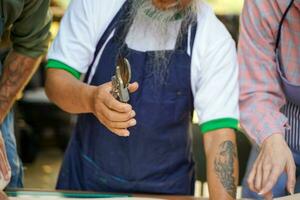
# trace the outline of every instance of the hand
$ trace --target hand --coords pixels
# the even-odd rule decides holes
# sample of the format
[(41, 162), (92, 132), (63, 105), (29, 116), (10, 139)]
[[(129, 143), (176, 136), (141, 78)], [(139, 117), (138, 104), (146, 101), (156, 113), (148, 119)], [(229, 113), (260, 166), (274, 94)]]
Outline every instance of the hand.
[(4, 192), (0, 191), (0, 200), (8, 200), (8, 198), (6, 194)]
[(272, 188), (276, 183), (279, 176), (285, 171), (287, 174), (288, 178), (286, 186), (288, 191), (292, 194), (294, 193), (295, 181), (296, 183), (295, 177), (296, 169), (292, 153), (287, 145), (283, 136), (279, 134), (274, 134), (265, 140), (262, 145), (259, 155), (253, 166), (248, 178), (248, 184), (250, 189), (258, 194), (263, 196), (267, 199), (272, 199)]
[[(135, 126), (137, 122), (134, 118), (136, 114), (131, 105), (124, 103), (120, 102), (113, 97), (110, 92), (112, 88), (111, 82), (98, 86), (94, 94), (93, 109), (94, 114), (102, 124), (112, 132), (120, 136), (126, 137), (130, 135), (129, 131), (127, 129), (130, 127)], [(130, 84), (128, 88), (130, 93), (135, 92), (138, 88), (138, 83)]]
[(191, 0), (152, 0), (153, 5), (158, 9), (162, 10), (166, 10), (171, 9), (175, 7), (180, 8), (178, 9), (182, 9), (188, 6), (191, 2)]
[[(11, 171), (7, 157), (6, 153), (5, 146), (2, 136), (1, 131), (0, 132), (0, 174), (3, 174), (4, 181), (7, 182), (10, 180), (11, 175)], [(1, 175), (0, 177), (1, 179)]]

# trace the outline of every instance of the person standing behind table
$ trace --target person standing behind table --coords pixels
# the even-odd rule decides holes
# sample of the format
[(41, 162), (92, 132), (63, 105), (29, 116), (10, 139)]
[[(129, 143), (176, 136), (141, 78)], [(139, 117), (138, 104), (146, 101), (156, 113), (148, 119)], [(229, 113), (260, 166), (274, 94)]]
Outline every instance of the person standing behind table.
[[(241, 18), (241, 30), (238, 50), (238, 54), (240, 67), (240, 97), (241, 123), (246, 132), (253, 140), (254, 144), (248, 165), (248, 175), (245, 180), (243, 186), (243, 197), (258, 198), (262, 196), (271, 198), (273, 192), (274, 197), (284, 196), (289, 193), (300, 192), (300, 174), (295, 171), (300, 169), (300, 0), (246, 0)], [(295, 185), (297, 179), (296, 189)]]
[[(10, 33), (11, 49), (4, 62), (0, 64), (0, 131), (0, 162), (0, 174), (4, 174), (0, 177), (1, 181), (9, 182), (8, 188), (22, 187), (22, 165), (17, 153), (13, 125), (13, 113), (11, 109), (19, 93), (23, 90), (42, 60), (42, 55), (46, 52), (50, 35), (49, 31), (51, 23), (51, 16), (49, 12), (49, 8), (50, 0), (0, 0), (0, 14), (1, 18), (0, 23), (0, 38), (6, 30)], [(6, 55), (1, 55), (2, 59)]]
[[(79, 114), (75, 130), (65, 155), (57, 185), (57, 189), (80, 190), (90, 190), (103, 192), (180, 194), (189, 195), (194, 194), (194, 165), (191, 152), (191, 119), (194, 106), (201, 121), (201, 130), (204, 135), (204, 142), (208, 166), (207, 173), (211, 199), (234, 199), (236, 194), (236, 186), (238, 179), (238, 166), (234, 128), (238, 128), (238, 70), (235, 43), (226, 29), (215, 16), (211, 8), (200, 0), (113, 0), (109, 1), (89, 0), (73, 0), (62, 21), (59, 33), (50, 50), (48, 56), (46, 91), (50, 99), (67, 112)], [(132, 93), (128, 104), (117, 101), (111, 94), (111, 78), (115, 73), (118, 57), (127, 58), (131, 65), (132, 79), (129, 89)], [(84, 82), (78, 80), (83, 73), (87, 73)]]

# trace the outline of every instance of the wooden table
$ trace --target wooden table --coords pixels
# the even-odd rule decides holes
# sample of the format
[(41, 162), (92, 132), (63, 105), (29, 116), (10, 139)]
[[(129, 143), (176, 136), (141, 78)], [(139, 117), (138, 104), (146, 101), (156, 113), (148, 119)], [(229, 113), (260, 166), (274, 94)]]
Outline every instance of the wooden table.
[[(11, 190), (7, 192), (10, 193), (15, 193), (32, 194), (36, 193), (39, 194), (45, 194), (49, 196), (52, 194), (63, 194), (67, 195), (69, 194), (80, 195), (84, 195), (80, 198), (82, 198), (86, 195), (107, 195), (108, 198), (110, 195), (114, 195), (117, 197), (133, 197), (150, 198), (168, 200), (209, 200), (206, 198), (198, 198), (191, 196), (179, 196), (175, 195), (175, 196), (165, 195), (161, 195), (141, 194), (110, 194), (104, 193), (88, 192), (68, 191), (52, 191), (33, 189), (34, 190), (23, 189), (21, 190)], [(296, 195), (273, 199), (275, 200), (300, 200), (300, 194), (296, 194)]]
[(133, 197), (150, 198), (168, 200), (208, 200), (205, 198), (196, 198), (192, 196), (187, 196), (167, 195), (162, 195), (142, 194), (120, 194), (100, 193), (93, 192), (65, 191), (54, 191), (34, 189), (22, 189), (20, 190), (12, 190), (6, 191), (7, 194), (11, 196), (23, 195), (30, 196), (35, 196), (33, 195), (39, 196), (43, 196), (62, 195), (70, 198), (88, 198), (86, 197), (93, 198), (100, 198), (102, 195), (102, 198), (107, 197)]

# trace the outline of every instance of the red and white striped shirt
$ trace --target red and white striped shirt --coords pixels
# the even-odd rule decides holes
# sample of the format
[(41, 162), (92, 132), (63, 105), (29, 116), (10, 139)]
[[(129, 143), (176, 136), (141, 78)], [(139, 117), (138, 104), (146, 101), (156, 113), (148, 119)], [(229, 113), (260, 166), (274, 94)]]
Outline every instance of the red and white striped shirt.
[[(276, 133), (284, 134), (287, 123), (287, 117), (279, 111), (286, 103), (285, 96), (281, 88), (279, 75), (276, 69), (275, 49), (276, 39), (280, 22), (284, 12), (288, 6), (291, 0), (245, 0), (245, 3), (241, 19), (241, 28), (238, 57), (239, 57), (240, 71), (239, 77), (240, 83), (240, 102), (241, 122), (242, 126), (250, 137), (260, 144), (269, 136)], [(286, 74), (287, 78), (290, 82), (300, 84), (300, 0), (295, 0), (283, 24), (280, 44), (281, 58)]]

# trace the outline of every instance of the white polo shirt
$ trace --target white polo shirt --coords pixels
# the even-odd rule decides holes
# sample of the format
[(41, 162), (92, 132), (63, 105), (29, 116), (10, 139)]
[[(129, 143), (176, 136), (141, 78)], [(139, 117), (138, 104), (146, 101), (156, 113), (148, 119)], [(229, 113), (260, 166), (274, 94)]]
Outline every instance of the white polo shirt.
[[(194, 97), (194, 106), (199, 119), (199, 124), (203, 133), (222, 128), (230, 128), (237, 129), (239, 116), (238, 99), (238, 68), (235, 44), (232, 38), (222, 23), (218, 20), (210, 7), (205, 3), (200, 0), (197, 3), (198, 10), (197, 19), (197, 30), (192, 51), (191, 70), (191, 86)], [(125, 0), (73, 0), (61, 22), (61, 27), (58, 34), (51, 47), (48, 56), (48, 68), (59, 68), (64, 69), (78, 76), (87, 72), (88, 68), (92, 61), (97, 43), (112, 20), (122, 6)], [(171, 34), (168, 41), (162, 46), (155, 38), (155, 31), (139, 32), (138, 29), (130, 29), (125, 41), (129, 47), (136, 50), (143, 51), (161, 50), (174, 49), (176, 41), (177, 34)], [(177, 22), (170, 23), (169, 30), (179, 30), (180, 24), (180, 20)]]

